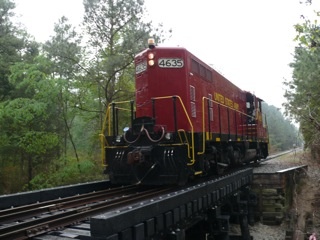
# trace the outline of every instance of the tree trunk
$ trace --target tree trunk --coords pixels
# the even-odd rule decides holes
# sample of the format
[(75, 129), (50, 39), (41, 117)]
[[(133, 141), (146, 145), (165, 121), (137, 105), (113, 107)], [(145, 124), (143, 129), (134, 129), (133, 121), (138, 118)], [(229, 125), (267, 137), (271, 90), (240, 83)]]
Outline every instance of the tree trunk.
[(28, 160), (28, 189), (31, 190), (31, 186), (30, 183), (33, 177), (33, 166), (32, 157), (29, 153), (27, 158)]

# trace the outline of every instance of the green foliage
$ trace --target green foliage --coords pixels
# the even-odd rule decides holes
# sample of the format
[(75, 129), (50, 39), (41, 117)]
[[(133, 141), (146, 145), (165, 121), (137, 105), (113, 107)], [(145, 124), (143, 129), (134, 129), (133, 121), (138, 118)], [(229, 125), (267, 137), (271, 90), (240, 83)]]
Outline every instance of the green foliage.
[[(88, 76), (92, 81), (94, 88), (98, 90), (97, 95), (106, 106), (113, 101), (120, 101), (132, 99), (134, 95), (133, 82), (134, 71), (133, 62), (135, 54), (145, 48), (147, 40), (152, 34), (151, 24), (142, 22), (143, 12), (143, 7), (144, 1), (126, 0), (85, 0), (84, 3), (85, 8), (84, 25), (90, 37), (88, 43), (90, 50), (97, 53), (91, 61), (88, 68)], [(104, 108), (99, 110), (103, 112)]]
[(43, 45), (43, 49), (46, 53), (46, 58), (51, 64), (50, 72), (51, 76), (54, 76), (57, 91), (56, 107), (58, 111), (58, 116), (59, 124), (57, 124), (56, 132), (59, 136), (61, 153), (66, 157), (69, 148), (73, 150), (75, 157), (79, 160), (75, 140), (72, 135), (72, 129), (74, 120), (79, 111), (75, 106), (77, 104), (79, 96), (77, 94), (79, 89), (77, 84), (78, 80), (77, 76), (81, 74), (80, 68), (81, 54), (81, 47), (80, 45), (81, 39), (75, 31), (75, 29), (68, 22), (68, 18), (62, 17), (56, 25), (55, 23), (55, 35)]
[(11, 72), (10, 67), (16, 63), (19, 62), (28, 60), (30, 56), (36, 56), (38, 52), (37, 49), (37, 44), (27, 38), (27, 35), (24, 30), (17, 27), (12, 23), (11, 19), (14, 15), (13, 10), (15, 7), (14, 1), (6, 0), (4, 1), (0, 1), (0, 62), (0, 100), (3, 100), (9, 97), (13, 86), (9, 82), (9, 77)]
[(21, 147), (27, 153), (38, 155), (39, 154), (44, 154), (48, 151), (49, 151), (53, 148), (58, 145), (58, 136), (54, 133), (43, 132), (35, 131), (29, 131), (21, 138), (18, 144), (18, 147)]
[(82, 182), (86, 182), (96, 180), (101, 180), (105, 179), (105, 175), (102, 172), (102, 168), (97, 164), (96, 164), (90, 160), (84, 160), (79, 162), (74, 159), (60, 159), (60, 161), (56, 161), (50, 168), (49, 172), (41, 173), (34, 177), (30, 182), (29, 186), (25, 186), (25, 189), (30, 189), (34, 190), (53, 187), (74, 184)]
[[(25, 31), (13, 25), (10, 19), (13, 15), (14, 4), (11, 0), (0, 1), (0, 135), (0, 194), (21, 191), (21, 186), (25, 185), (24, 190), (62, 185), (92, 180), (101, 179), (102, 175), (96, 173), (104, 169), (95, 162), (100, 152), (98, 138), (105, 109), (108, 104), (114, 101), (132, 100), (134, 96), (134, 69), (133, 62), (135, 54), (145, 48), (147, 40), (152, 34), (159, 42), (164, 33), (161, 27), (153, 32), (151, 24), (143, 21), (144, 9), (143, 0), (84, 0), (85, 14), (83, 24), (86, 32), (78, 34), (65, 17), (60, 18), (54, 28), (55, 35), (42, 45), (31, 40)], [(82, 34), (87, 34), (85, 48), (81, 38)], [(129, 120), (121, 115), (121, 120), (125, 126)], [(15, 176), (14, 181), (10, 176)]]
[(270, 150), (271, 152), (275, 152), (282, 151), (290, 149), (294, 146), (302, 146), (302, 141), (299, 133), (297, 127), (292, 124), (290, 120), (284, 118), (284, 116), (279, 109), (273, 106), (270, 106), (263, 102), (262, 108), (263, 106), (263, 112), (266, 114), (267, 118), (268, 130), (269, 134)]
[[(283, 84), (287, 87), (285, 95), (287, 99), (287, 103), (284, 105), (286, 109), (286, 114), (297, 120), (300, 124), (302, 134), (305, 142), (305, 146), (317, 151), (320, 151), (319, 145), (320, 143), (320, 70), (319, 66), (320, 64), (320, 27), (318, 24), (317, 20), (311, 21), (306, 18), (304, 23), (295, 25), (297, 33), (296, 41), (298, 42), (298, 46), (295, 49), (294, 60), (290, 65), (293, 70), (292, 80), (287, 81)], [(316, 16), (319, 17), (319, 11)]]
[[(55, 25), (54, 29), (55, 35), (43, 45), (43, 50), (45, 51), (47, 59), (51, 61), (51, 66), (50, 70), (52, 75), (61, 79), (69, 80), (74, 80), (75, 76), (79, 75), (81, 68), (80, 63), (82, 55), (82, 47), (80, 46), (81, 40), (81, 36), (77, 33), (72, 25), (68, 23), (68, 19), (66, 17), (62, 17)], [(65, 90), (70, 90), (66, 88), (72, 87), (73, 81), (66, 82)]]
[(0, 147), (8, 149), (8, 145), (15, 147), (14, 151), (19, 150), (28, 154), (35, 154), (33, 155), (43, 154), (55, 147), (58, 143), (57, 134), (44, 131), (46, 128), (46, 120), (48, 117), (48, 111), (46, 104), (42, 102), (37, 102), (35, 99), (19, 98), (11, 101), (6, 104), (2, 105), (2, 111), (0, 114), (0, 122), (2, 126), (6, 127), (7, 131), (3, 133), (2, 137), (5, 141), (1, 143)]
[[(55, 122), (56, 110), (55, 105), (56, 93), (53, 82), (44, 71), (47, 63), (43, 58), (36, 58), (33, 63), (20, 62), (12, 67), (12, 74), (9, 79), (11, 84), (15, 87), (12, 91), (12, 99), (0, 103), (0, 124), (2, 128), (0, 132), (0, 139), (5, 140), (0, 143), (0, 152), (2, 157), (6, 156), (4, 166), (11, 166), (10, 160), (17, 162), (18, 165), (21, 165), (21, 173), (17, 174), (18, 178), (27, 175), (27, 179), (31, 180), (36, 169), (45, 161), (48, 163), (57, 157), (56, 151), (59, 143), (57, 134), (55, 132)], [(23, 172), (24, 168), (28, 171)]]

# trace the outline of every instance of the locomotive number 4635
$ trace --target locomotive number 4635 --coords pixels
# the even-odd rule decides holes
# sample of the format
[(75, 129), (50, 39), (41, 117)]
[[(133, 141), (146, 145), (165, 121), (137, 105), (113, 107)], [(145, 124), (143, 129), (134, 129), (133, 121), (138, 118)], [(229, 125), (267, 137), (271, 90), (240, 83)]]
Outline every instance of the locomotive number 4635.
[(183, 59), (175, 58), (162, 58), (158, 59), (158, 66), (162, 68), (182, 68), (184, 65)]

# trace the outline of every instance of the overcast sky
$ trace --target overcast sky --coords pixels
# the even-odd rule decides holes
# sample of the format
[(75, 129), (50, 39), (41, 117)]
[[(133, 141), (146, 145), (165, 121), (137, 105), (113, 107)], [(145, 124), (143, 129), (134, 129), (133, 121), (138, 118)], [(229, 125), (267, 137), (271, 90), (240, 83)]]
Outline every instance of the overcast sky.
[[(295, 36), (294, 25), (303, 21), (300, 17), (302, 14), (311, 16), (313, 9), (320, 10), (320, 3), (315, 1), (312, 6), (307, 7), (298, 0), (164, 0), (158, 1), (152, 0), (144, 0), (148, 12), (147, 16), (155, 23), (163, 23), (165, 29), (173, 29), (172, 38), (165, 42), (165, 46), (181, 46), (186, 48), (201, 59), (212, 66), (240, 88), (254, 93), (270, 105), (280, 107), (285, 100), (283, 96), (284, 92), (283, 81), (291, 78), (291, 70), (288, 65), (291, 61), (295, 43), (292, 41)], [(21, 21), (27, 28), (30, 34), (34, 35), (37, 41), (46, 41), (53, 33), (53, 26), (63, 14), (75, 25), (79, 24), (82, 19), (83, 9), (82, 0), (16, 0), (16, 13), (21, 16)]]

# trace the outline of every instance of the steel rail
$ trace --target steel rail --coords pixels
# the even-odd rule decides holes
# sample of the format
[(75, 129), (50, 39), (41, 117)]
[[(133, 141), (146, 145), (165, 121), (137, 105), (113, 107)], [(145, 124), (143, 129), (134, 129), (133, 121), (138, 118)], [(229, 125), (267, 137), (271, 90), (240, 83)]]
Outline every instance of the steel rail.
[(134, 191), (137, 190), (137, 186), (130, 186), (110, 189), (93, 192), (88, 193), (69, 197), (56, 199), (48, 201), (31, 204), (3, 210), (0, 211), (0, 224), (4, 224), (10, 221), (16, 220), (20, 221), (25, 218), (34, 216), (35, 214), (39, 214), (49, 212), (51, 213), (55, 211), (64, 209), (65, 208), (74, 206), (78, 206), (82, 204), (91, 202), (94, 199), (103, 199), (112, 196), (116, 196), (125, 193), (130, 190)]
[(126, 195), (119, 198), (93, 203), (89, 205), (87, 204), (83, 206), (78, 207), (74, 209), (70, 209), (54, 213), (48, 216), (39, 216), (25, 222), (20, 222), (12, 225), (4, 226), (0, 229), (0, 239), (8, 240), (15, 239), (27, 239), (56, 229), (62, 227), (69, 225), (73, 223), (81, 221), (90, 217), (91, 216), (118, 208), (126, 206), (130, 204), (134, 203), (151, 198), (170, 191), (173, 188), (162, 188), (160, 189), (154, 189), (148, 190), (144, 192), (139, 192), (131, 194)]

